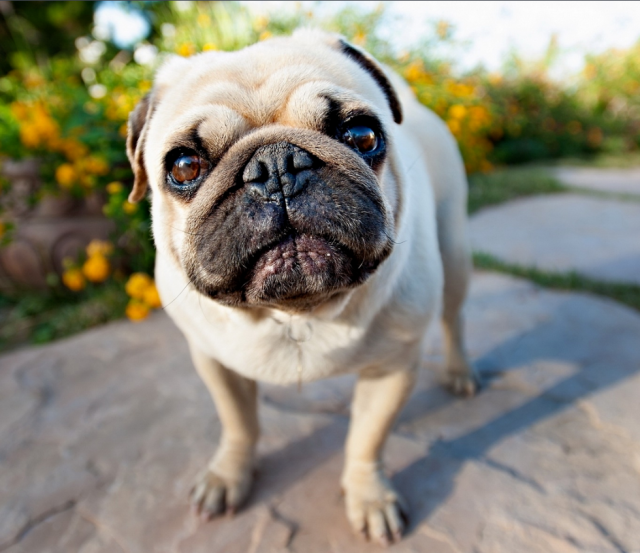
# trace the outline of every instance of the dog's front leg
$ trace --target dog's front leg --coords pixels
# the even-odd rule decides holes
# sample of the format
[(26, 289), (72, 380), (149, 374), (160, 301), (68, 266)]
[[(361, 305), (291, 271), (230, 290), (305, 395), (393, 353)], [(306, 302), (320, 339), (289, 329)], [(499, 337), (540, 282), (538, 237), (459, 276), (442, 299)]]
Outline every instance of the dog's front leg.
[(216, 452), (205, 469), (200, 473), (191, 492), (192, 504), (197, 513), (207, 518), (226, 512), (233, 513), (247, 498), (253, 481), (255, 464), (255, 446), (259, 433), (257, 414), (257, 389), (256, 382), (245, 378), (227, 369), (217, 362), (203, 354), (197, 347), (190, 345), (192, 359), (199, 374), (206, 385), (214, 401), (222, 426), (222, 435)]
[(385, 545), (400, 538), (404, 529), (407, 510), (403, 500), (384, 474), (381, 457), (384, 444), (396, 416), (404, 404), (415, 382), (416, 369), (412, 368), (382, 373), (373, 370), (362, 373), (356, 385), (352, 405), (351, 422), (347, 440), (345, 466), (342, 478), (342, 486), (345, 494), (347, 515), (352, 526), (358, 532)]

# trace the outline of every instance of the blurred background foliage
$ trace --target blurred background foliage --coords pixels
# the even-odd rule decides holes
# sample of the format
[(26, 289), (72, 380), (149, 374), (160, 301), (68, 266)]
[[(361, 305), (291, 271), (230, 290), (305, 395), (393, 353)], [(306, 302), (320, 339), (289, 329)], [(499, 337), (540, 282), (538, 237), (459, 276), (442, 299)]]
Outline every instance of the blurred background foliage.
[[(139, 276), (152, 274), (154, 257), (150, 233), (149, 205), (146, 201), (133, 205), (126, 200), (133, 179), (125, 153), (126, 122), (129, 113), (151, 86), (154, 70), (168, 53), (188, 57), (207, 50), (233, 50), (286, 33), (301, 25), (319, 26), (342, 34), (403, 75), (421, 102), (442, 117), (459, 143), (469, 175), (489, 173), (497, 166), (566, 157), (583, 157), (601, 153), (625, 154), (637, 150), (640, 143), (640, 44), (626, 51), (609, 51), (588, 57), (583, 73), (564, 83), (550, 78), (549, 71), (557, 49), (553, 39), (544, 58), (531, 63), (513, 56), (499, 74), (478, 69), (464, 74), (455, 70), (455, 61), (438, 54), (440, 45), (455, 42), (455, 30), (446, 21), (434, 22), (431, 33), (412, 47), (399, 52), (384, 32), (385, 8), (364, 12), (352, 4), (322, 21), (302, 7), (281, 14), (259, 15), (234, 2), (126, 2), (120, 7), (135, 12), (149, 23), (147, 36), (132, 45), (120, 46), (109, 31), (94, 24), (94, 11), (100, 3), (84, 2), (0, 2), (0, 159), (38, 159), (43, 185), (29, 201), (36, 203), (46, 195), (100, 196), (106, 216), (113, 220), (116, 228), (109, 246), (88, 248), (77, 260), (68, 260), (61, 279), (52, 278), (50, 293), (31, 294), (25, 308), (24, 297), (1, 296), (0, 307), (12, 308), (10, 317), (23, 321), (31, 313), (37, 314), (31, 339), (43, 341), (76, 331), (79, 317), (84, 327), (128, 313), (131, 319), (142, 319), (155, 304), (152, 281)], [(85, 308), (73, 324), (50, 325), (51, 317), (41, 317), (59, 305), (65, 305), (67, 319), (74, 303)], [(0, 235), (5, 243), (11, 239), (12, 221), (0, 212)], [(148, 292), (125, 296), (125, 287), (132, 277)], [(486, 190), (486, 179), (479, 179), (478, 189)], [(12, 184), (4, 178), (0, 183), (5, 191)], [(475, 208), (483, 200), (472, 193)], [(0, 331), (0, 343), (12, 340)], [(94, 308), (106, 300), (111, 308)]]

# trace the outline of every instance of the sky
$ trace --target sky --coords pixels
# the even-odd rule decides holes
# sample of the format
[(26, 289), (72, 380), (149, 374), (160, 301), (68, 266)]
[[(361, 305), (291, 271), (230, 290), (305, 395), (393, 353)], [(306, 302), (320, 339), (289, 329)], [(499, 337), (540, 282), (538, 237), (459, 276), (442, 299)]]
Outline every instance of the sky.
[[(387, 31), (399, 48), (418, 42), (432, 23), (443, 19), (454, 26), (456, 39), (465, 45), (456, 57), (461, 70), (470, 69), (480, 64), (491, 70), (498, 70), (513, 49), (526, 59), (541, 58), (552, 36), (556, 36), (562, 55), (555, 70), (561, 74), (577, 72), (581, 69), (586, 52), (600, 52), (609, 48), (628, 48), (640, 38), (640, 2), (605, 1), (589, 2), (556, 1), (552, 2), (533, 1), (527, 2), (497, 1), (473, 1), (441, 2), (397, 1), (388, 3), (389, 14), (395, 17), (395, 22)], [(96, 22), (101, 30), (107, 29), (118, 45), (124, 46), (142, 39), (149, 30), (146, 21), (134, 12), (127, 13), (119, 7), (117, 2), (102, 2), (96, 13)], [(366, 9), (375, 9), (380, 2), (307, 2), (299, 3), (319, 14), (331, 13), (348, 4), (357, 4)], [(268, 2), (241, 2), (252, 10), (259, 12), (294, 9), (295, 2), (272, 1)]]

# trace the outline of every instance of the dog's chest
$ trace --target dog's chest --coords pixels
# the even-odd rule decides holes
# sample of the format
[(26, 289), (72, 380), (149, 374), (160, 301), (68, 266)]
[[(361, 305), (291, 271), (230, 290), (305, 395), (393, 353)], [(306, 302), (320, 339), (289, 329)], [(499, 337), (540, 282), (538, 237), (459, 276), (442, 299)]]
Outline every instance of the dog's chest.
[(258, 321), (243, 312), (223, 307), (203, 298), (194, 290), (190, 289), (158, 259), (156, 270), (156, 281), (166, 310), (191, 344), (226, 367), (252, 379), (282, 384), (310, 381), (358, 369), (363, 362), (365, 329), (338, 321), (313, 320), (285, 315), (261, 317)]
[(243, 314), (228, 314), (223, 324), (202, 324), (190, 325), (189, 333), (198, 347), (227, 367), (251, 379), (282, 384), (311, 381), (351, 370), (357, 365), (364, 331), (353, 327), (336, 323), (303, 320), (285, 317), (280, 320), (269, 317), (258, 322), (246, 320)]

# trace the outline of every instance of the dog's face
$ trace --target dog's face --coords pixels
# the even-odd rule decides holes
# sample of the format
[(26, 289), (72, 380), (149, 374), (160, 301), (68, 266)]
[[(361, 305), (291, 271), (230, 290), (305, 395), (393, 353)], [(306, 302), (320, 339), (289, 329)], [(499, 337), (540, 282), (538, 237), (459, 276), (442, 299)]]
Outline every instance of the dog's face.
[(401, 121), (400, 105), (384, 74), (372, 60), (334, 36), (311, 32), (311, 36), (276, 39), (233, 53), (205, 53), (189, 59), (174, 58), (160, 69), (153, 91), (130, 117), (128, 151), (136, 178), (131, 200), (141, 199), (148, 181), (152, 188), (153, 230), (157, 248), (173, 258), (202, 295), (231, 306), (267, 306), (295, 312), (308, 311), (363, 283), (391, 253), (400, 192), (389, 168), (392, 125)]

